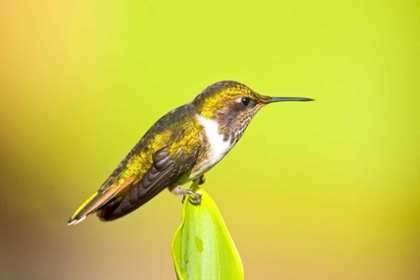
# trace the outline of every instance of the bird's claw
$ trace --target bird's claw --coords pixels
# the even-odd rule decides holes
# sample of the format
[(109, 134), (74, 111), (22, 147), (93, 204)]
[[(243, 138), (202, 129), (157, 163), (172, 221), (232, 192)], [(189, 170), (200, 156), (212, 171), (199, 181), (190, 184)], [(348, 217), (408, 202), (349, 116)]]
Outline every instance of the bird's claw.
[(193, 205), (197, 205), (201, 203), (201, 199), (202, 195), (203, 194), (197, 193), (191, 192), (193, 193), (189, 193), (194, 197), (190, 197), (189, 200)]
[[(193, 191), (188, 190), (188, 194), (192, 196), (193, 197), (189, 197), (190, 204), (191, 202), (193, 205), (197, 205), (201, 203), (201, 200), (202, 194), (193, 192)], [(183, 195), (182, 201), (180, 202), (184, 203), (186, 196), (187, 195)]]

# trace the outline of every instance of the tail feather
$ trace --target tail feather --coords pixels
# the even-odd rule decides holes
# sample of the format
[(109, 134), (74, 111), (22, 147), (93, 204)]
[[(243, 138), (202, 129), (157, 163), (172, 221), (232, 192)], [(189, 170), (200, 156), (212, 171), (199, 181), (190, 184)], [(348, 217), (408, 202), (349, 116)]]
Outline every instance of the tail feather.
[(104, 201), (101, 199), (102, 195), (101, 195), (97, 192), (96, 192), (88, 198), (75, 212), (71, 217), (68, 222), (68, 226), (73, 225), (80, 223), (82, 221), (89, 215), (96, 211), (103, 205)]
[(104, 190), (100, 190), (89, 197), (75, 212), (69, 220), (68, 225), (74, 225), (84, 220), (87, 216), (96, 212), (102, 208), (105, 205), (111, 202), (111, 201), (118, 200), (118, 197), (122, 196), (128, 191), (129, 187), (136, 177), (132, 176), (133, 177), (128, 178), (125, 182), (117, 186), (113, 186), (108, 188)]

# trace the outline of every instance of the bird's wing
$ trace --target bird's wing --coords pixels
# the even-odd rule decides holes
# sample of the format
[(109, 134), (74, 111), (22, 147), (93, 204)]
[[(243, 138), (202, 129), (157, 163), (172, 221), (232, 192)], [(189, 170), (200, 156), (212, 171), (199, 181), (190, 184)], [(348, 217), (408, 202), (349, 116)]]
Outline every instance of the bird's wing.
[(76, 212), (69, 221), (69, 225), (77, 223), (81, 221), (88, 215), (97, 212), (99, 219), (106, 221), (113, 220), (123, 216), (131, 212), (144, 204), (159, 193), (165, 188), (190, 170), (195, 163), (199, 153), (199, 149), (195, 149), (193, 152), (186, 155), (181, 149), (178, 149), (175, 154), (171, 155), (167, 146), (153, 153), (153, 162), (151, 166), (140, 181), (137, 181), (135, 176), (130, 177), (117, 187), (113, 186), (102, 192), (98, 192), (91, 196)]

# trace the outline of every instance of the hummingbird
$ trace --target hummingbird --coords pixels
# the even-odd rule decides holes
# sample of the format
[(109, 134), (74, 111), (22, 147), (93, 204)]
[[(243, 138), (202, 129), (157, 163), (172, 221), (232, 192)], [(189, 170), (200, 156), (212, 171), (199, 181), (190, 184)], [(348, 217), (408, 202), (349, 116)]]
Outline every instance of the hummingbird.
[(180, 187), (191, 181), (198, 184), (204, 183), (204, 174), (220, 161), (235, 145), (242, 136), (249, 123), (260, 109), (270, 103), (290, 101), (313, 101), (313, 99), (298, 97), (272, 97), (261, 95), (245, 85), (235, 81), (222, 81), (210, 85), (190, 102), (171, 111), (159, 119), (146, 133), (122, 161), (98, 190), (85, 201), (75, 212), (69, 220), (68, 225), (74, 225), (85, 219), (88, 215), (96, 213), (101, 221), (112, 221), (128, 214), (146, 203), (167, 188), (174, 194), (184, 196), (191, 195), (190, 201), (194, 204), (200, 204), (202, 195)]

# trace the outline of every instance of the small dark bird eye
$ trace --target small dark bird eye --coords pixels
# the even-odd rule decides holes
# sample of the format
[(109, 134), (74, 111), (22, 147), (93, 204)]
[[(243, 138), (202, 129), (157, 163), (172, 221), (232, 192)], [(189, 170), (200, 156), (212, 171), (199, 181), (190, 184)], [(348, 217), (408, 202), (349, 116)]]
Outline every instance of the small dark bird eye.
[(250, 102), (250, 98), (246, 97), (244, 97), (241, 99), (241, 103), (245, 106), (249, 106), (248, 105)]

